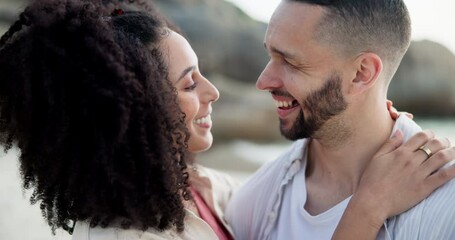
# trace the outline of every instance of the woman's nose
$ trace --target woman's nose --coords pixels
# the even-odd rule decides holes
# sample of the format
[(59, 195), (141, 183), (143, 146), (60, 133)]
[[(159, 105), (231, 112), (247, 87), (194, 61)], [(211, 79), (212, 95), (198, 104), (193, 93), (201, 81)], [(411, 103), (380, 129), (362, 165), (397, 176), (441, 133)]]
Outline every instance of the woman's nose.
[(205, 88), (205, 92), (207, 96), (208, 101), (210, 102), (214, 102), (218, 100), (220, 95), (218, 90), (209, 80), (204, 77), (203, 76), (204, 80)]

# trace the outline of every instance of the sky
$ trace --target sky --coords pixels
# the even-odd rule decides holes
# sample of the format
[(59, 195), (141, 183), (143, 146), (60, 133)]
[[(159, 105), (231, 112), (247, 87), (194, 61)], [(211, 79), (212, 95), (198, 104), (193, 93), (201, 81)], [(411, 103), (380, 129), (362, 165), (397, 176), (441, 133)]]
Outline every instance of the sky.
[[(430, 1), (426, 0), (404, 0), (407, 6), (411, 16), (412, 26), (413, 31), (412, 38), (414, 40), (421, 40), (425, 39), (434, 41), (442, 44), (449, 48), (455, 54), (455, 28), (451, 25), (455, 23), (455, 15), (454, 11), (455, 7), (455, 0), (434, 0)], [(255, 19), (268, 22), (273, 11), (280, 1), (281, 0), (264, 0), (260, 1), (256, 0), (225, 0), (234, 3)]]

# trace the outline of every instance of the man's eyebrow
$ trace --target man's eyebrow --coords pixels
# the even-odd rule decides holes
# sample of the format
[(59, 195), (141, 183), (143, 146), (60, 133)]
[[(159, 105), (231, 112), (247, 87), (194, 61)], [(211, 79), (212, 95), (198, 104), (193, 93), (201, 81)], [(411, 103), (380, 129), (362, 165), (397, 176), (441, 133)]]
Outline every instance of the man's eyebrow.
[(196, 66), (191, 66), (189, 67), (188, 67), (184, 70), (183, 70), (181, 74), (177, 80), (177, 82), (183, 78), (190, 72), (196, 69)]
[[(284, 58), (291, 59), (296, 59), (296, 56), (288, 52), (281, 50), (278, 49), (272, 46), (271, 48), (270, 46), (270, 51), (271, 51), (280, 55), (284, 57)], [(264, 43), (265, 50), (266, 49), (268, 49), (266, 43)]]

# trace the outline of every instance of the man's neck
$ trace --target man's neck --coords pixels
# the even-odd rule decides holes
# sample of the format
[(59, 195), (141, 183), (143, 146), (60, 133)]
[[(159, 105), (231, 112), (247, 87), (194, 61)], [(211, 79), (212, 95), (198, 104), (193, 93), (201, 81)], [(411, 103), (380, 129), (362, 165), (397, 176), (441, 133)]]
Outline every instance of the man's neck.
[(337, 140), (337, 137), (332, 138), (329, 136), (324, 136), (320, 139), (316, 138), (312, 139), (309, 145), (308, 160), (306, 173), (308, 196), (308, 201), (306, 207), (314, 209), (306, 209), (311, 213), (318, 213), (327, 209), (351, 195), (356, 189), (365, 168), (374, 155), (389, 137), (394, 123), (384, 106), (384, 110), (379, 109), (369, 114), (360, 114), (352, 119), (360, 119), (358, 120), (349, 122), (347, 127), (350, 129), (349, 134), (343, 134), (339, 137), (346, 137)]

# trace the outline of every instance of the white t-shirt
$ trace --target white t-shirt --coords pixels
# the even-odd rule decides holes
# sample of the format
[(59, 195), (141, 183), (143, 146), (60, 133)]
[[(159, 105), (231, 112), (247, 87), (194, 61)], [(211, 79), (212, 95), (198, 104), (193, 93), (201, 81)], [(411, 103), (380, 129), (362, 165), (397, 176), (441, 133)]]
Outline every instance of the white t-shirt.
[[(330, 239), (335, 225), (331, 224), (331, 228), (317, 229), (313, 228), (307, 233), (309, 223), (319, 225), (316, 221), (307, 222), (303, 221), (305, 215), (300, 213), (306, 200), (293, 200), (293, 194), (300, 192), (306, 198), (304, 161), (305, 155), (303, 150), (307, 148), (309, 139), (303, 139), (295, 142), (288, 151), (284, 152), (277, 160), (268, 162), (247, 181), (242, 188), (235, 192), (230, 201), (226, 213), (226, 218), (233, 228), (236, 239), (247, 240), (271, 240), (276, 239), (291, 240), (295, 239), (316, 240)], [(383, 240), (455, 240), (455, 179), (438, 189), (416, 206), (398, 216), (388, 219), (377, 238)], [(406, 142), (413, 135), (422, 129), (411, 120), (404, 116), (400, 116), (397, 120), (392, 133), (397, 129), (402, 130)], [(338, 214), (341, 206), (337, 206), (324, 213), (337, 212), (333, 215)], [(330, 233), (330, 235), (322, 235), (318, 237), (309, 234), (321, 234), (319, 232)], [(313, 216), (319, 220), (319, 216)], [(304, 224), (307, 230), (303, 230)], [(298, 173), (303, 175), (297, 177)]]
[(291, 183), (287, 185), (284, 191), (282, 204), (280, 213), (278, 217), (277, 226), (271, 233), (273, 239), (331, 239), (332, 236), (350, 200), (351, 196), (342, 201), (328, 210), (315, 216), (313, 216), (306, 211), (304, 207), (307, 199), (306, 180), (305, 176), (306, 162), (306, 152), (303, 161), (303, 165), (299, 172), (295, 176)]

